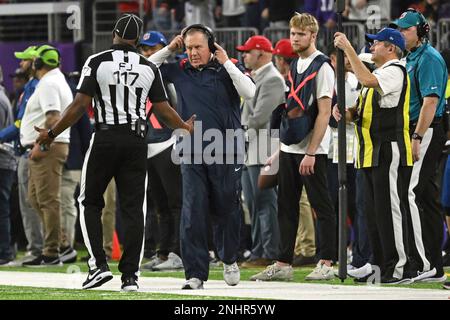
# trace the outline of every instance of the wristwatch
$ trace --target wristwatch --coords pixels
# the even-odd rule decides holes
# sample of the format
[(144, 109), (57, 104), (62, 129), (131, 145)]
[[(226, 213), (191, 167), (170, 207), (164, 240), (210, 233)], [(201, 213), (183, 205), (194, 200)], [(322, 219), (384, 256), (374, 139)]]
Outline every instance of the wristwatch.
[(420, 140), (418, 141), (422, 142), (423, 137), (416, 133), (413, 133), (411, 137), (411, 138), (415, 140)]
[(49, 138), (54, 139), (56, 138), (56, 136), (53, 131), (52, 129), (49, 129), (47, 132)]

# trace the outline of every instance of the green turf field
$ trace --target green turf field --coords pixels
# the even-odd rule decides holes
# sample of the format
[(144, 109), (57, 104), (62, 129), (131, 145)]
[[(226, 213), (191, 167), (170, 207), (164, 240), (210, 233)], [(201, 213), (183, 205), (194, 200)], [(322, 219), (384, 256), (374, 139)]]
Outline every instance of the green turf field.
[(212, 300), (210, 299), (219, 300), (240, 300), (240, 298), (231, 297), (205, 296), (180, 295), (172, 294), (137, 292), (126, 293), (111, 291), (98, 291), (66, 289), (40, 288), (33, 287), (7, 286), (0, 286), (0, 300)]
[[(127, 300), (146, 299), (227, 299), (225, 297), (185, 296), (181, 295), (150, 293), (141, 293), (123, 294), (119, 292), (105, 291), (92, 291), (64, 289), (57, 289), (26, 287), (0, 286), (0, 299), (47, 299), (51, 300), (56, 299), (71, 299), (106, 300), (123, 299)], [(39, 272), (62, 273), (87, 273), (88, 268), (85, 262), (79, 262), (59, 267), (30, 268), (22, 267), (1, 267), (0, 271)], [(338, 285), (338, 284), (349, 285), (356, 285), (351, 278), (346, 279), (343, 283), (338, 279), (326, 281), (306, 281), (305, 278), (313, 268), (313, 266), (305, 268), (295, 268), (294, 275), (294, 282), (299, 283), (312, 283)], [(158, 272), (142, 271), (140, 277), (165, 277), (180, 278), (180, 287), (184, 278), (184, 272), (180, 271), (176, 272)], [(438, 283), (415, 283), (411, 285), (397, 286), (401, 287), (425, 289), (437, 289), (442, 290), (442, 284)], [(249, 280), (252, 275), (262, 270), (264, 268), (254, 268), (252, 269), (241, 269), (241, 280)], [(210, 280), (222, 280), (222, 266), (210, 268)], [(120, 275), (117, 262), (110, 262), (109, 265), (114, 275)], [(450, 268), (445, 271), (450, 277)], [(80, 252), (79, 257), (85, 255), (85, 252)]]

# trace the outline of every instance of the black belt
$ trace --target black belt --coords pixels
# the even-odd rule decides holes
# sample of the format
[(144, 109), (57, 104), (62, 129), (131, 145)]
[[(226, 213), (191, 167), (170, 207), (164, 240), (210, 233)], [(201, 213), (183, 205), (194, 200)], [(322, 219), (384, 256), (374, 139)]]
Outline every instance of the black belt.
[(112, 125), (100, 123), (96, 123), (95, 125), (95, 129), (96, 131), (115, 130), (125, 129), (132, 130), (132, 126), (129, 124), (128, 123), (124, 124)]

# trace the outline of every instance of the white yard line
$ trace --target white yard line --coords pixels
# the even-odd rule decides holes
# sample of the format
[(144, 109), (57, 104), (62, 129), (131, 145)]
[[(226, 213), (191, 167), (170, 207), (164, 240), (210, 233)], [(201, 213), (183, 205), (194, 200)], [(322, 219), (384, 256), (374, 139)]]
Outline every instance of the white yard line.
[[(275, 299), (304, 300), (302, 299), (329, 300), (341, 299), (348, 300), (392, 300), (439, 299), (448, 300), (450, 296), (450, 291), (444, 290), (397, 288), (393, 287), (349, 286), (276, 282), (259, 282), (243, 281), (234, 287), (227, 286), (224, 281), (210, 280), (204, 284), (205, 290), (180, 290), (184, 280), (179, 278), (153, 277), (141, 277), (139, 280), (140, 292), (146, 292), (206, 296), (216, 296), (250, 298)], [(48, 288), (79, 289), (86, 276), (83, 272), (70, 274), (60, 273), (26, 272), (18, 272), (0, 271), (0, 285), (41, 287)], [(116, 275), (112, 280), (96, 290), (105, 290), (120, 291), (120, 276)]]

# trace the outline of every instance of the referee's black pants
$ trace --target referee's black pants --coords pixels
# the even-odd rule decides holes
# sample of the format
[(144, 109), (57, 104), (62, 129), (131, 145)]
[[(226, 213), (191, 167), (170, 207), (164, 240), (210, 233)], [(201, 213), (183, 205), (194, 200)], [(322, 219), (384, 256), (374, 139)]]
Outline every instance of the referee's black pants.
[(299, 201), (304, 184), (312, 209), (313, 207), (317, 215), (317, 232), (319, 239), (319, 245), (317, 255), (319, 259), (330, 260), (336, 260), (336, 218), (332, 202), (328, 191), (327, 174), (327, 155), (316, 155), (313, 175), (305, 176), (300, 175), (299, 170), (299, 166), (304, 157), (304, 154), (296, 154), (280, 151), (278, 179), (279, 184), (278, 191), (278, 217), (281, 241), (279, 261), (292, 264), (299, 220)]
[(101, 218), (102, 210), (104, 206), (103, 194), (110, 180), (114, 177), (116, 184), (122, 217), (122, 224), (124, 237), (123, 242), (123, 254), (118, 267), (122, 275), (133, 275), (138, 276), (139, 266), (143, 255), (144, 225), (146, 210), (146, 165), (147, 145), (144, 139), (135, 136), (128, 126), (119, 126), (113, 129), (96, 131), (92, 136), (89, 149), (86, 154), (81, 177), (79, 202), (80, 206), (80, 223), (85, 243), (90, 255), (89, 266), (91, 270), (106, 263), (106, 257), (103, 248), (103, 236)]
[(373, 253), (373, 260), (371, 263), (378, 266), (381, 272), (381, 277), (402, 279), (409, 276), (409, 267), (407, 270), (407, 228), (406, 209), (404, 204), (407, 196), (407, 188), (409, 180), (409, 173), (410, 167), (401, 166), (400, 161), (400, 155), (397, 142), (386, 142), (381, 145), (379, 155), (379, 161), (378, 166), (362, 169), (364, 181), (364, 209), (367, 219), (367, 227), (369, 236), (369, 240)]
[[(443, 241), (443, 213), (440, 201), (440, 189), (437, 181), (439, 163), (446, 139), (442, 124), (438, 124), (433, 124), (426, 132), (420, 145), (420, 156), (419, 161), (415, 162), (412, 170), (408, 193), (409, 203), (408, 209), (409, 217), (409, 227), (410, 258), (413, 263), (414, 270), (422, 271), (427, 271), (436, 268), (436, 277), (444, 276), (441, 246)], [(414, 126), (411, 126), (410, 134), (414, 132)]]

